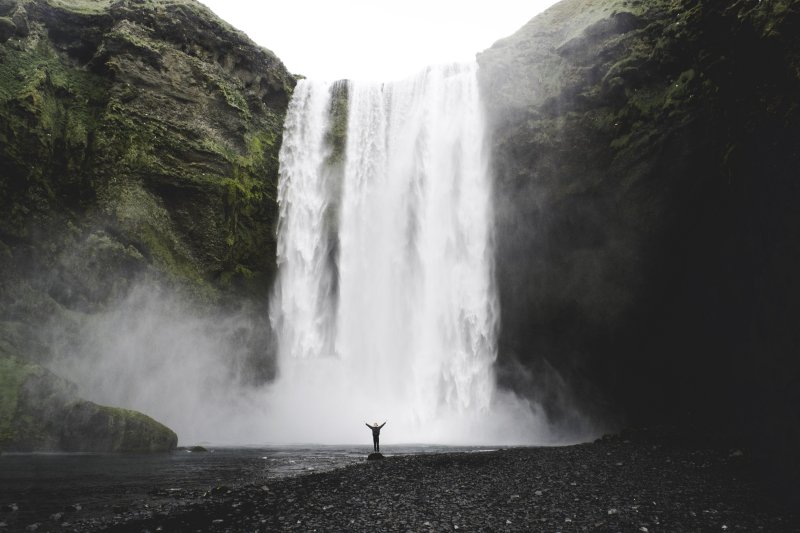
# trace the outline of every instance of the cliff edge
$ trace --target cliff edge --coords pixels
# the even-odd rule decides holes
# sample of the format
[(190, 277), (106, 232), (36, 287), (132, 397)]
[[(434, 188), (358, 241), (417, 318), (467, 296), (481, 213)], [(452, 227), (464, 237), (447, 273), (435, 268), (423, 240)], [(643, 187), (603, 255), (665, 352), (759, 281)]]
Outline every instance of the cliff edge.
[(726, 433), (750, 441), (778, 478), (800, 470), (793, 451), (800, 442), (800, 364), (795, 356), (798, 346), (795, 321), (800, 311), (800, 288), (793, 273), (800, 269), (800, 253), (797, 174), (800, 167), (800, 3), (793, 1), (711, 1), (563, 0), (479, 56), (481, 81), (492, 125), (496, 180), (497, 266), (503, 322), (500, 338), (501, 376), (505, 383), (544, 402), (553, 419), (570, 419), (575, 405), (592, 414), (623, 413), (628, 423), (668, 423)]

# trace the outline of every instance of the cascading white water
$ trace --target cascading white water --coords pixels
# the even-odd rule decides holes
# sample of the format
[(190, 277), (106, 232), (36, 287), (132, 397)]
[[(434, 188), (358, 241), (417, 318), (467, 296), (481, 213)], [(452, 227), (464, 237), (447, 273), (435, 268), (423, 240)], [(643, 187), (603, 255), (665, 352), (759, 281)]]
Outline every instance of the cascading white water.
[(278, 332), (279, 354), (291, 354), (292, 358), (317, 358), (332, 351), (331, 337), (334, 320), (332, 273), (326, 261), (330, 246), (324, 215), (330, 200), (326, 180), (329, 176), (324, 167), (327, 151), (324, 142), (328, 119), (329, 87), (326, 83), (316, 85), (302, 80), (297, 86), (287, 116), (285, 127), (286, 132), (280, 153), (280, 172), (278, 202), (280, 207), (277, 256), (280, 276), (273, 302), (272, 320)]
[(326, 135), (330, 127), (331, 85), (307, 80), (299, 81), (288, 112), (280, 163), (280, 221), (278, 251), (279, 271), (271, 313), (279, 344), (279, 377), (272, 388), (269, 409), (275, 441), (344, 443), (369, 440), (362, 422), (388, 419), (384, 440), (401, 442), (474, 443), (528, 443), (541, 440), (544, 429), (535, 408), (495, 389), (493, 366), (496, 355), (497, 304), (492, 275), (490, 182), (475, 64), (430, 68), (414, 78), (390, 84), (348, 84), (349, 107), (344, 172), (333, 172)]

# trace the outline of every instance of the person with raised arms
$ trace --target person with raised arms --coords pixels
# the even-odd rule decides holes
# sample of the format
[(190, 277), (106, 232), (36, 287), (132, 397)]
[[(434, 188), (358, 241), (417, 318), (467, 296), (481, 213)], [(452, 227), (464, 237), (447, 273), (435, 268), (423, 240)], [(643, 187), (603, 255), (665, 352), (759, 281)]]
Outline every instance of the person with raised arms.
[(377, 422), (371, 425), (369, 423), (365, 423), (367, 427), (369, 427), (372, 431), (373, 437), (374, 451), (379, 453), (379, 441), (380, 431), (382, 427), (386, 424), (385, 420), (384, 423), (379, 425)]

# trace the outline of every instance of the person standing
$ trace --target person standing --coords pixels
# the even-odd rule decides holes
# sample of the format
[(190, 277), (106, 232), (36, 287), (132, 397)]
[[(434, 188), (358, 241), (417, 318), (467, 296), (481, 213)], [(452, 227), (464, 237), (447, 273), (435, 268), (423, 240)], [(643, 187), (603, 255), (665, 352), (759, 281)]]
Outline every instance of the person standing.
[(384, 423), (379, 425), (376, 421), (373, 425), (365, 423), (367, 427), (369, 427), (372, 431), (373, 437), (374, 451), (379, 453), (379, 437), (381, 428), (386, 424), (385, 420)]

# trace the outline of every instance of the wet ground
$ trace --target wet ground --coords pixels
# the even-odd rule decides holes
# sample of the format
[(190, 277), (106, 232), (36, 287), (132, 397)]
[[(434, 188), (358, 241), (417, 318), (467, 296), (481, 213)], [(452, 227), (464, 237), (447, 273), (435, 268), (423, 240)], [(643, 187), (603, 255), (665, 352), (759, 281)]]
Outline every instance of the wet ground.
[[(148, 514), (156, 510), (185, 506), (215, 494), (249, 484), (258, 484), (298, 475), (326, 471), (362, 462), (372, 447), (363, 446), (289, 446), (285, 447), (253, 447), (249, 448), (209, 447), (207, 452), (192, 452), (182, 448), (170, 454), (133, 455), (105, 454), (0, 454), (0, 531), (25, 531), (32, 525), (36, 531), (68, 531), (74, 528), (84, 530), (93, 524), (118, 520), (124, 516)], [(387, 455), (421, 454), (472, 449), (430, 446), (385, 446)]]
[[(241, 466), (204, 468), (203, 475), (182, 487), (175, 482), (189, 476), (164, 472), (164, 478), (140, 501), (102, 516), (92, 513), (93, 503), (55, 518), (44, 517), (36, 523), (8, 522), (8, 517), (23, 510), (4, 512), (7, 528), (43, 531), (110, 531), (114, 532), (199, 531), (470, 531), (653, 532), (668, 531), (769, 532), (800, 531), (800, 516), (772, 500), (754, 480), (754, 463), (746, 450), (678, 441), (657, 433), (646, 431), (598, 440), (591, 444), (545, 448), (518, 448), (485, 452), (470, 450), (422, 454), (394, 453), (387, 447), (385, 461), (364, 461), (367, 450), (312, 449), (310, 459), (294, 463), (296, 475), (270, 475), (278, 471), (257, 462), (258, 452), (232, 462)], [(131, 495), (120, 488), (108, 500), (101, 498), (100, 507)], [(125, 477), (109, 473), (109, 485), (125, 486)], [(76, 494), (74, 500), (93, 502)], [(180, 455), (163, 461), (181, 461)], [(231, 479), (231, 485), (218, 484)]]

